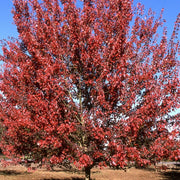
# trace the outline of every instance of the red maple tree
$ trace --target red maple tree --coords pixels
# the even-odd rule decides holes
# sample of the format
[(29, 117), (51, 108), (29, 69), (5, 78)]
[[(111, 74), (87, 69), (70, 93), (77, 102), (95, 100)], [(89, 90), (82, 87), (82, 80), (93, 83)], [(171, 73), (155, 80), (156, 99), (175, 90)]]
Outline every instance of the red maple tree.
[(179, 116), (177, 115), (173, 118), (168, 114), (179, 107), (180, 100), (179, 91), (179, 80), (178, 73), (179, 63), (177, 58), (179, 45), (178, 38), (178, 29), (180, 21), (180, 16), (177, 18), (171, 38), (168, 40), (165, 27), (162, 34), (158, 38), (157, 31), (163, 24), (162, 14), (157, 20), (151, 10), (145, 16), (143, 6), (139, 4), (133, 8), (133, 0), (84, 0), (82, 8), (77, 8), (75, 0), (45, 0), (41, 1), (35, 0), (14, 0), (14, 19), (19, 35), (18, 39), (5, 41), (3, 47), (3, 54), (0, 59), (5, 63), (0, 77), (1, 104), (0, 106), (1, 120), (4, 129), (1, 143), (1, 147), (5, 155), (16, 157), (24, 156), (37, 162), (75, 166), (79, 168), (84, 168), (86, 179), (90, 179), (90, 169), (96, 165), (122, 168), (132, 161), (141, 166), (164, 159), (180, 160), (180, 143), (178, 138)]

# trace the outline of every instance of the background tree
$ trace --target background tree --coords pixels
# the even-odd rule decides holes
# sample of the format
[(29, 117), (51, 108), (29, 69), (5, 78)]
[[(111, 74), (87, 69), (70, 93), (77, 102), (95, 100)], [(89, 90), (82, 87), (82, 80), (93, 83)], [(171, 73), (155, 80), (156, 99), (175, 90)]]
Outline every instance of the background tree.
[(35, 162), (39, 162), (64, 165), (68, 163), (85, 170), (86, 179), (90, 179), (90, 170), (95, 165), (115, 167), (125, 167), (130, 160), (140, 166), (164, 159), (173, 159), (178, 160), (180, 157), (178, 133), (179, 123), (179, 116), (175, 116), (173, 120), (169, 117), (169, 113), (179, 107), (179, 79), (178, 74), (179, 62), (177, 56), (179, 45), (177, 34), (180, 21), (180, 15), (176, 20), (173, 33), (168, 42), (166, 28), (164, 28), (162, 36), (158, 38), (157, 33), (158, 27), (162, 26), (163, 22), (162, 15), (156, 20), (153, 12), (149, 9), (148, 16), (144, 15), (144, 8), (139, 3), (136, 7), (132, 7), (133, 0), (84, 0), (82, 9), (76, 7), (76, 2), (72, 0), (61, 1), (55, 0), (14, 0), (14, 19), (19, 35), (18, 39), (4, 42), (3, 49), (3, 54), (0, 58), (4, 63), (0, 87), (2, 93), (0, 110), (3, 124), (6, 130), (2, 137), (1, 146), (5, 155), (17, 157), (24, 155), (28, 158), (32, 158)]

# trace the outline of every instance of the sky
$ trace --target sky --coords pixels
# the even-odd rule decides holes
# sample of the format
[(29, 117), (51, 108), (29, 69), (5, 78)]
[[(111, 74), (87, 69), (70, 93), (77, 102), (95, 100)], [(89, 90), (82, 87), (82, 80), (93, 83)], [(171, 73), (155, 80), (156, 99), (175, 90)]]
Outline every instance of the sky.
[[(178, 14), (179, 12), (180, 14), (180, 0), (134, 0), (135, 5), (136, 4), (139, 2), (140, 2), (145, 5), (145, 9), (152, 8), (152, 10), (154, 10), (158, 15), (163, 7), (165, 9), (164, 13), (164, 17), (166, 20), (167, 21), (165, 25), (167, 26), (168, 30), (168, 34), (170, 35), (173, 29), (173, 25), (175, 21)], [(16, 27), (13, 23), (13, 16), (11, 13), (12, 5), (13, 7), (12, 0), (0, 0), (0, 39), (7, 39), (9, 35), (9, 37), (17, 37), (18, 35), (17, 30), (16, 32)]]

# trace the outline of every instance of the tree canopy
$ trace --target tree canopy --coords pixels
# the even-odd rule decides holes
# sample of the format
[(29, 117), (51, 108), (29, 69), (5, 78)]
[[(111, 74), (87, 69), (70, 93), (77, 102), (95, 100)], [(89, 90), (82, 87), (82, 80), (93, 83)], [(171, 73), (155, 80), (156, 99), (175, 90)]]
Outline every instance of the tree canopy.
[(180, 142), (178, 136), (179, 122), (179, 114), (171, 118), (170, 113), (179, 107), (180, 101), (178, 52), (179, 48), (178, 34), (180, 21), (180, 15), (178, 15), (171, 38), (168, 41), (166, 28), (163, 28), (163, 33), (158, 36), (157, 30), (163, 26), (162, 14), (156, 19), (153, 11), (149, 10), (148, 14), (144, 14), (144, 7), (140, 3), (134, 8), (132, 0), (83, 0), (83, 8), (77, 8), (75, 0), (13, 0), (14, 6), (12, 11), (19, 35), (18, 39), (3, 41), (3, 53), (0, 57), (4, 64), (0, 77), (0, 88), (1, 94), (0, 117), (4, 129), (2, 135), (1, 148), (6, 156), (17, 157), (25, 156), (32, 159), (36, 162), (74, 166), (85, 169), (86, 178), (90, 179), (90, 169), (95, 166), (125, 167), (131, 161), (141, 166), (165, 159), (180, 160)]

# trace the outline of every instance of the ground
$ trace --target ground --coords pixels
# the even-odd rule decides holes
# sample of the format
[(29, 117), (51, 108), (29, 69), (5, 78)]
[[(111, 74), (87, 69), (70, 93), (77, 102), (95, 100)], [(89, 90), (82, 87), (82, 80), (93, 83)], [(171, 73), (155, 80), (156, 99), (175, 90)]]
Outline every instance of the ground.
[[(137, 169), (133, 167), (131, 168), (126, 172), (122, 170), (113, 170), (108, 168), (100, 169), (96, 168), (92, 170), (92, 180), (180, 180), (180, 167), (178, 166), (177, 166), (172, 169), (161, 170), (161, 171), (156, 172), (154, 168), (142, 169)], [(19, 166), (14, 166), (10, 165), (12, 166), (4, 167), (0, 166), (0, 180), (83, 180), (84, 174), (81, 172), (73, 172), (61, 169), (57, 169), (56, 167), (54, 171), (49, 171), (45, 169), (39, 169), (35, 171), (31, 172), (26, 171), (28, 169), (23, 166), (17, 165)]]

